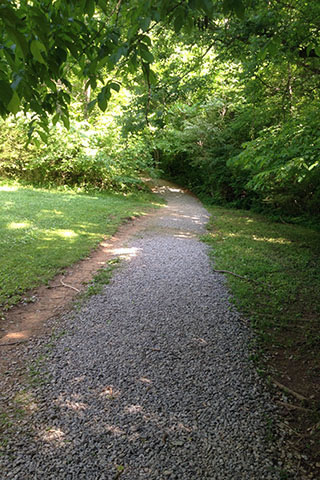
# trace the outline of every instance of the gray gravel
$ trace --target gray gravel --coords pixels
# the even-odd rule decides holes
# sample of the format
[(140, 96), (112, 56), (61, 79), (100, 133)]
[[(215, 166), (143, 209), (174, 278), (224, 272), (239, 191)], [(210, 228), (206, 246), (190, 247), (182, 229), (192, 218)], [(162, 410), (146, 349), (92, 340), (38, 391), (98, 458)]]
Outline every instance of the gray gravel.
[[(61, 321), (65, 329), (52, 347), (41, 344), (40, 349), (47, 355), (32, 385), (24, 393), (24, 406), (30, 413), (18, 423), (19, 431), (9, 436), (0, 458), (1, 479), (90, 479), (201, 480), (280, 479), (276, 457), (277, 446), (268, 441), (268, 427), (275, 408), (248, 358), (248, 343), (252, 336), (230, 304), (223, 276), (213, 273), (207, 254), (207, 247), (197, 239), (204, 230), (209, 215), (196, 199), (177, 190), (162, 187), (169, 204), (149, 220), (144, 232), (130, 242), (123, 251), (126, 257), (101, 295), (94, 296), (78, 311), (68, 315)], [(25, 359), (33, 357), (40, 346), (35, 342), (26, 348)], [(14, 397), (16, 392), (7, 393)]]

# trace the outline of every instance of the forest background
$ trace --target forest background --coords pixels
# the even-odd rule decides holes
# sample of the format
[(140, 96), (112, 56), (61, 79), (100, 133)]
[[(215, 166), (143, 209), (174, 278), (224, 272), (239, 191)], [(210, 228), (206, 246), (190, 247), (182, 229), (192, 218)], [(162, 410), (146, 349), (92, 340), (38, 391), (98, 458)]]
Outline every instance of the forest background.
[[(2, 121), (0, 173), (42, 184), (64, 184), (88, 187), (127, 189), (137, 184), (140, 172), (156, 168), (188, 187), (206, 201), (268, 212), (278, 218), (317, 225), (319, 218), (320, 189), (319, 176), (319, 88), (320, 56), (319, 31), (320, 6), (314, 1), (283, 0), (259, 1), (226, 0), (222, 1), (196, 0), (175, 2), (161, 1), (102, 2), (90, 0), (80, 2), (40, 1), (17, 5), (11, 2), (1, 2), (2, 32), (2, 47), (0, 51), (0, 111), (4, 117), (10, 112), (18, 115)], [(26, 149), (28, 135), (31, 142)]]

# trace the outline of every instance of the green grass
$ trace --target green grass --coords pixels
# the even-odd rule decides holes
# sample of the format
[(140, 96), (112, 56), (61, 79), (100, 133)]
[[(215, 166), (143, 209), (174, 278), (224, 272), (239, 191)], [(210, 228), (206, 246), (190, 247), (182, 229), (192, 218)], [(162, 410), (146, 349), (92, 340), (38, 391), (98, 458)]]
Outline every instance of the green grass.
[(94, 295), (100, 294), (103, 290), (104, 286), (110, 283), (113, 271), (118, 267), (120, 262), (120, 258), (118, 257), (112, 259), (108, 261), (106, 266), (98, 270), (96, 274), (95, 274), (86, 291), (83, 295), (84, 299), (88, 298)]
[(227, 274), (227, 280), (233, 294), (235, 303), (256, 328), (259, 333), (262, 344), (274, 344), (291, 348), (308, 349), (318, 355), (320, 342), (320, 293), (320, 233), (310, 229), (294, 225), (275, 223), (260, 215), (238, 210), (209, 206), (208, 208), (212, 215), (208, 228), (210, 232), (205, 238), (212, 248), (215, 268), (231, 271), (252, 280), (246, 281)]
[(70, 190), (37, 188), (3, 180), (0, 185), (0, 309), (7, 309), (20, 300), (23, 293), (32, 288), (46, 283), (63, 268), (86, 256), (105, 237), (114, 234), (120, 223), (129, 217), (143, 214), (149, 207), (159, 205), (159, 200), (150, 194), (144, 193), (126, 195), (94, 192), (85, 194)]

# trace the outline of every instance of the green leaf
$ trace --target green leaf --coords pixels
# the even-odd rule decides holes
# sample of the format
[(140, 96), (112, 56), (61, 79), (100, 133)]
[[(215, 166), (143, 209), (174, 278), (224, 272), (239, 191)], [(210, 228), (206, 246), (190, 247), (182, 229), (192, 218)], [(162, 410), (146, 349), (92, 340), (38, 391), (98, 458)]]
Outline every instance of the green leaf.
[(45, 80), (45, 84), (54, 92), (58, 91), (57, 90), (56, 84), (49, 78), (46, 78)]
[(35, 128), (34, 121), (32, 121), (31, 123), (30, 121), (29, 128), (27, 134), (28, 137), (27, 146), (30, 144), (32, 135), (34, 130), (35, 130)]
[(150, 84), (154, 85), (155, 84), (157, 83), (157, 76), (153, 70), (151, 68), (149, 71), (149, 80)]
[(23, 34), (17, 30), (7, 27), (7, 31), (10, 37), (15, 43), (17, 47), (19, 47), (22, 53), (23, 57), (26, 57), (28, 53), (28, 45), (26, 40)]
[(61, 118), (65, 127), (65, 128), (69, 129), (70, 127), (70, 123), (69, 119), (67, 115), (63, 115)]
[(316, 46), (314, 49), (317, 56), (320, 57), (320, 46)]
[(153, 63), (154, 59), (153, 55), (152, 54), (149, 50), (145, 48), (141, 48), (140, 50), (140, 54), (144, 61), (146, 61), (148, 63)]
[(184, 21), (184, 16), (180, 15), (178, 15), (175, 17), (174, 24), (174, 29), (177, 34), (181, 29), (183, 25)]
[(11, 24), (14, 28), (20, 21), (20, 19), (16, 14), (13, 8), (11, 8), (8, 4), (6, 5), (1, 5), (0, 8), (0, 18), (7, 24)]
[(54, 115), (52, 119), (52, 124), (55, 125), (56, 125), (60, 118), (60, 116), (58, 113)]
[(7, 105), (12, 97), (13, 92), (10, 86), (6, 81), (2, 80), (0, 80), (0, 98), (5, 105)]
[(30, 102), (31, 109), (35, 112), (36, 112), (41, 116), (42, 112), (43, 114), (42, 108), (40, 104), (37, 100), (33, 99)]
[(86, 4), (86, 0), (78, 0), (77, 5), (79, 9), (81, 12), (82, 13), (84, 12)]
[(152, 45), (152, 43), (150, 37), (147, 35), (142, 35), (140, 38), (141, 42), (142, 42), (150, 46)]
[(137, 55), (135, 54), (129, 59), (128, 66), (129, 70), (132, 74), (136, 72), (138, 68)]
[(42, 42), (41, 42), (38, 40), (33, 40), (30, 45), (30, 49), (33, 56), (39, 63), (46, 64), (42, 56), (42, 52), (44, 52), (46, 51), (45, 47)]
[(191, 15), (190, 15), (186, 18), (186, 22), (185, 26), (187, 33), (191, 33), (194, 27), (194, 21)]
[(143, 32), (147, 31), (150, 25), (151, 19), (150, 17), (144, 17), (146, 18), (142, 18), (140, 22), (140, 26)]
[(94, 89), (97, 87), (97, 79), (95, 77), (91, 77), (90, 82), (90, 84), (93, 90)]
[(206, 14), (210, 16), (212, 14), (213, 6), (212, 1), (210, 0), (202, 0), (202, 7)]
[(86, 0), (85, 8), (84, 9), (85, 13), (87, 13), (90, 19), (93, 15), (95, 10), (95, 1), (93, 0)]
[(259, 58), (263, 60), (266, 58), (268, 50), (267, 47), (267, 45), (265, 46), (260, 50), (259, 54)]
[(310, 44), (307, 46), (306, 53), (307, 51), (307, 56), (309, 56), (310, 52), (314, 47), (312, 44)]
[(18, 113), (20, 105), (20, 99), (16, 91), (14, 91), (10, 101), (8, 105), (7, 106), (8, 111), (9, 111), (14, 114)]
[(104, 0), (98, 0), (98, 4), (102, 11), (106, 14), (107, 14), (107, 10), (106, 8), (107, 2)]
[(12, 90), (16, 90), (18, 87), (20, 83), (23, 79), (23, 77), (21, 75), (17, 74), (14, 77), (14, 79), (11, 85)]
[(113, 68), (119, 60), (120, 59), (122, 55), (126, 55), (127, 54), (127, 50), (125, 47), (121, 46), (109, 57), (108, 62), (110, 68)]
[(48, 135), (44, 132), (42, 130), (38, 130), (37, 132), (44, 143), (46, 143), (48, 139)]
[(147, 83), (149, 83), (150, 80), (149, 79), (150, 66), (149, 63), (144, 63), (143, 61), (142, 68), (144, 77)]
[(97, 102), (97, 99), (95, 99), (90, 102), (89, 103), (87, 106), (88, 113), (89, 111), (90, 113), (96, 104)]
[(107, 107), (108, 103), (108, 101), (105, 96), (101, 94), (101, 91), (98, 95), (98, 105), (100, 109), (100, 110), (105, 111)]
[(239, 18), (243, 18), (244, 14), (244, 8), (243, 1), (241, 0), (224, 0), (223, 5), (223, 10), (226, 15), (230, 12), (231, 12), (235, 13)]
[(97, 66), (97, 59), (94, 59), (90, 64), (88, 69), (89, 73), (94, 74), (96, 72)]
[(101, 110), (104, 111), (106, 110), (111, 94), (110, 93), (110, 86), (108, 85), (104, 86), (98, 95), (98, 105)]
[(268, 50), (271, 55), (273, 56), (274, 55), (279, 51), (279, 46), (280, 48), (279, 42), (276, 40), (271, 40), (268, 46)]
[(244, 17), (245, 9), (242, 0), (236, 0), (236, 2), (234, 6), (234, 11), (238, 17), (238, 18), (243, 19)]
[(120, 85), (118, 83), (112, 82), (109, 84), (109, 88), (114, 90), (118, 92), (119, 92), (120, 88)]

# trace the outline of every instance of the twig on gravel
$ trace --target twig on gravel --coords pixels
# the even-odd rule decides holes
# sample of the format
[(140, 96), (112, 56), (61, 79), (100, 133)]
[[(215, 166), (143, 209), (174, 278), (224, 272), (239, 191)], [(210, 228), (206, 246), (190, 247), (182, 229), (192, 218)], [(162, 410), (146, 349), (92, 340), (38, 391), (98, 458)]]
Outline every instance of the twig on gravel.
[(309, 409), (299, 406), (290, 404), (286, 402), (278, 401), (277, 402), (278, 404), (288, 409), (294, 409), (303, 411), (308, 412), (313, 412), (311, 411), (313, 410)]
[(310, 435), (308, 434), (303, 434), (299, 433), (295, 430), (288, 424), (286, 423), (280, 422), (281, 425), (287, 430), (288, 430), (292, 431), (295, 435), (301, 439), (310, 437)]
[(24, 343), (28, 340), (23, 340), (19, 341), (10, 343), (0, 343), (0, 347), (5, 346), (12, 346), (17, 345), (23, 343)]
[(165, 432), (162, 437), (162, 442), (165, 444), (168, 438), (168, 434), (169, 433)]
[(61, 284), (65, 287), (67, 287), (72, 289), (78, 292), (79, 294), (80, 290), (75, 287), (72, 286), (65, 283), (64, 283), (62, 279), (60, 279)]
[(115, 480), (119, 479), (119, 478), (123, 472), (123, 470), (117, 470), (119, 471), (115, 474), (114, 479)]
[(270, 285), (262, 282), (259, 282), (255, 280), (245, 277), (230, 271), (226, 270), (221, 270), (213, 269), (214, 272), (224, 274), (229, 274), (241, 279), (257, 284), (264, 285), (270, 287)]
[(296, 398), (301, 401), (307, 401), (307, 398), (300, 394), (294, 391), (282, 384), (276, 380), (275, 379), (271, 379), (272, 383), (277, 387), (290, 394)]
[(312, 432), (311, 433), (311, 434), (316, 430), (319, 428), (320, 428), (320, 422), (317, 423), (308, 429), (308, 431)]

